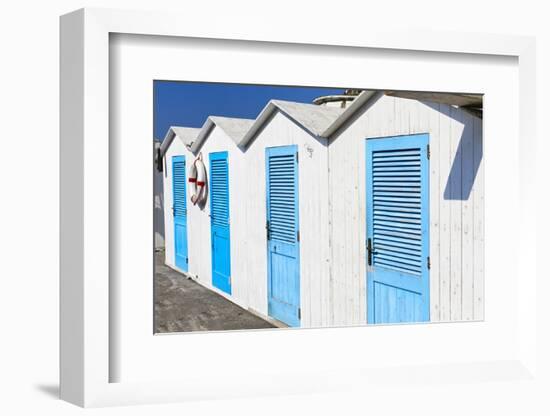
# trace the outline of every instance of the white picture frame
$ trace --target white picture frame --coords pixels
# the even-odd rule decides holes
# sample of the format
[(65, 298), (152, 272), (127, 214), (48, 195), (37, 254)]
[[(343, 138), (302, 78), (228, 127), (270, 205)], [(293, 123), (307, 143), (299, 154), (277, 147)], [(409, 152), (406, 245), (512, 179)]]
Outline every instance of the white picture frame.
[[(372, 401), (381, 403), (388, 390), (406, 391), (414, 382), (418, 393), (437, 389), (433, 382), (452, 383), (465, 381), (479, 392), (489, 387), (481, 381), (498, 382), (533, 387), (538, 383), (536, 355), (536, 247), (535, 184), (530, 179), (535, 173), (535, 39), (527, 37), (465, 33), (440, 33), (369, 27), (327, 32), (310, 26), (282, 31), (274, 24), (255, 25), (236, 31), (230, 21), (207, 26), (179, 14), (97, 9), (83, 9), (61, 17), (61, 340), (61, 398), (83, 407), (193, 400), (197, 399), (350, 390), (360, 393), (367, 387), (372, 394)], [(503, 132), (517, 147), (502, 150), (502, 159), (513, 161), (507, 172), (512, 196), (507, 213), (517, 214), (519, 225), (507, 237), (514, 242), (515, 257), (503, 296), (513, 303), (507, 324), (488, 312), (483, 323), (420, 325), (393, 327), (274, 331), (162, 336), (153, 336), (152, 327), (138, 329), (149, 331), (156, 347), (174, 354), (186, 344), (191, 349), (223, 342), (232, 356), (237, 357), (249, 342), (261, 349), (270, 343), (283, 347), (294, 345), (302, 355), (315, 344), (331, 348), (338, 354), (338, 344), (351, 345), (341, 360), (327, 358), (321, 366), (318, 359), (329, 351), (324, 349), (291, 369), (278, 362), (263, 367), (256, 361), (244, 362), (244, 357), (259, 359), (259, 354), (242, 355), (238, 365), (222, 368), (216, 363), (206, 368), (191, 365), (183, 376), (181, 368), (167, 369), (164, 360), (157, 364), (165, 369), (159, 372), (138, 359), (152, 352), (137, 338), (127, 337), (136, 351), (134, 356), (113, 344), (121, 328), (133, 326), (127, 316), (112, 322), (119, 308), (115, 294), (121, 289), (109, 278), (118, 266), (110, 251), (113, 225), (111, 175), (117, 162), (109, 152), (110, 122), (110, 39), (114, 34), (154, 36), (157, 42), (179, 39), (209, 39), (220, 48), (232, 42), (260, 45), (264, 42), (275, 44), (280, 51), (297, 46), (303, 49), (323, 47), (335, 55), (342, 50), (352, 54), (361, 51), (409, 51), (410, 57), (428, 53), (449, 65), (451, 75), (461, 74), (454, 57), (467, 55), (472, 62), (482, 56), (507, 57), (517, 61), (518, 105), (510, 114), (519, 132)], [(507, 342), (498, 350), (468, 350), (456, 363), (443, 354), (432, 359), (380, 359), (380, 366), (364, 359), (357, 343), (368, 341), (372, 351), (382, 354), (398, 336), (436, 342), (445, 337), (462, 337), (467, 344), (492, 334)], [(486, 166), (487, 216), (499, 216), (490, 200), (499, 196), (488, 191), (503, 166), (494, 161)], [(487, 244), (510, 244), (499, 240), (497, 221), (493, 220), (486, 225)], [(490, 110), (503, 104), (488, 100), (489, 139), (497, 130)], [(486, 279), (495, 270), (488, 255)], [(518, 286), (519, 267), (520, 263), (522, 284)], [(143, 313), (152, 314), (152, 310), (145, 307)], [(370, 88), (385, 88), (379, 83)]]

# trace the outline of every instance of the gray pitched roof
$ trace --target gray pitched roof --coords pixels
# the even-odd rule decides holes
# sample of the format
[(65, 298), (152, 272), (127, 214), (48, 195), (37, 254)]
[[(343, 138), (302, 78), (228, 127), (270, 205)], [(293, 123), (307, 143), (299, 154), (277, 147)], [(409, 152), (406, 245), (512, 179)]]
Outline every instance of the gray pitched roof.
[(277, 100), (271, 100), (261, 112), (244, 136), (239, 146), (246, 146), (250, 140), (254, 137), (275, 111), (280, 111), (303, 127), (315, 136), (323, 137), (322, 134), (344, 111), (343, 109), (331, 107)]
[(459, 95), (386, 91), (363, 90), (346, 109), (332, 107), (278, 100), (271, 100), (263, 109), (255, 120), (248, 119), (210, 116), (201, 128), (171, 127), (161, 145), (161, 151), (163, 155), (176, 135), (181, 138), (189, 149), (194, 153), (198, 151), (215, 126), (220, 127), (232, 140), (236, 145), (244, 148), (270, 119), (274, 112), (279, 111), (298, 124), (315, 136), (326, 139), (330, 137), (358, 111), (384, 95), (421, 100), (432, 100), (457, 105), (464, 105), (464, 109), (474, 105), (482, 105), (480, 96), (464, 94)]
[(191, 128), (187, 127), (171, 126), (168, 131), (163, 140), (160, 148), (161, 156), (164, 155), (176, 136), (180, 138), (186, 146), (190, 146), (195, 139), (198, 135), (201, 129), (199, 128)]
[(215, 126), (220, 127), (232, 140), (237, 145), (239, 145), (244, 135), (250, 128), (255, 121), (250, 119), (211, 116), (210, 115), (201, 129), (195, 140), (190, 147), (190, 150), (195, 153), (202, 145)]

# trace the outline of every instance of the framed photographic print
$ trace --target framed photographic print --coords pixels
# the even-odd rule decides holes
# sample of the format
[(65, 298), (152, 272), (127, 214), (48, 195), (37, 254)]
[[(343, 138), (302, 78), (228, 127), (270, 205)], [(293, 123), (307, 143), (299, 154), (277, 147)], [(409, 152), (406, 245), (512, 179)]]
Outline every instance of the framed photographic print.
[(165, 139), (158, 141), (156, 202), (162, 213), (156, 223), (155, 293), (156, 331), (166, 332), (297, 327), (302, 328), (378, 324), (483, 320), (484, 189), (483, 184), (482, 95), (372, 90), (161, 81), (154, 82), (156, 136)]
[(251, 28), (246, 36), (234, 35), (229, 26), (180, 25), (182, 15), (86, 9), (61, 17), (61, 396), (81, 407), (340, 390), (378, 392), (372, 406), (382, 406), (389, 386), (403, 398), (411, 396), (410, 385), (427, 392), (438, 383), (464, 382), (479, 389), (483, 382), (535, 382), (536, 304), (531, 301), (537, 283), (534, 256), (536, 217), (527, 214), (535, 204), (529, 179), (534, 169), (534, 41), (530, 38), (502, 35), (403, 32), (370, 28), (338, 34), (290, 29), (281, 34), (272, 25)]

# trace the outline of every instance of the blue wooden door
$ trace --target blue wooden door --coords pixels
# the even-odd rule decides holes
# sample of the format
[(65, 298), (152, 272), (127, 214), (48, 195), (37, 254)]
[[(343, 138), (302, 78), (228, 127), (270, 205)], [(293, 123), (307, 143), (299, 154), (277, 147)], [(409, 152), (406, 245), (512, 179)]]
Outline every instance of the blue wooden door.
[(228, 152), (216, 152), (210, 154), (210, 179), (209, 183), (210, 191), (211, 242), (212, 256), (212, 282), (214, 286), (231, 295), (230, 238), (229, 192)]
[(188, 250), (187, 229), (186, 184), (186, 165), (185, 156), (173, 156), (172, 161), (173, 193), (173, 203), (174, 231), (175, 253), (175, 263), (178, 268), (184, 271), (188, 271)]
[(266, 164), (267, 228), (268, 270), (268, 311), (269, 315), (293, 327), (300, 326), (301, 313), (300, 308), (300, 277), (299, 254), (298, 187), (298, 157), (296, 144), (289, 146), (266, 148)]
[(413, 135), (371, 139), (366, 140), (367, 243), (367, 321), (372, 324), (429, 321), (429, 138), (428, 134)]

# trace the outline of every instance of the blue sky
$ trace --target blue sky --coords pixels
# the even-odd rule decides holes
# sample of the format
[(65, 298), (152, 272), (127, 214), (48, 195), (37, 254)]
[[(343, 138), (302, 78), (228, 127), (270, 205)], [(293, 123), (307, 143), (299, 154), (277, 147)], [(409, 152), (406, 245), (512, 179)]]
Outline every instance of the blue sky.
[(209, 115), (246, 118), (255, 118), (270, 99), (277, 99), (308, 103), (318, 96), (343, 93), (344, 89), (253, 85), (214, 83), (160, 81), (154, 81), (154, 140), (162, 140), (168, 128), (173, 125), (189, 127), (201, 127)]

